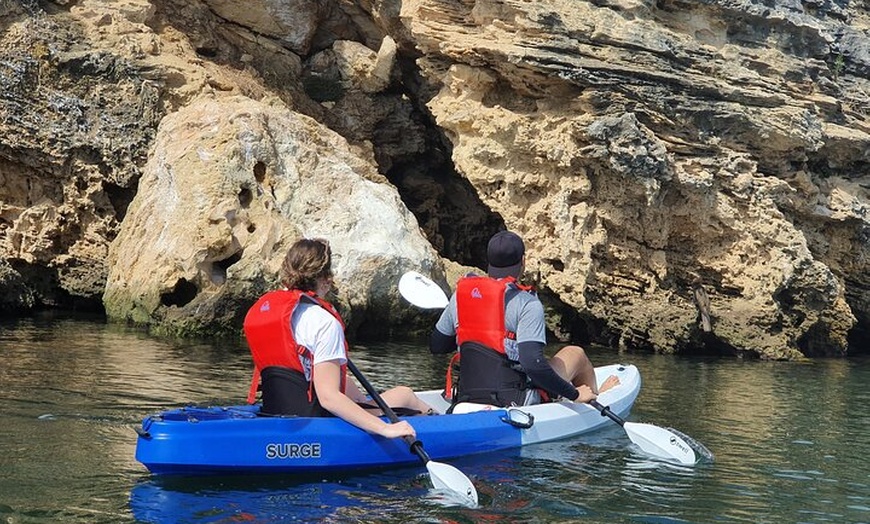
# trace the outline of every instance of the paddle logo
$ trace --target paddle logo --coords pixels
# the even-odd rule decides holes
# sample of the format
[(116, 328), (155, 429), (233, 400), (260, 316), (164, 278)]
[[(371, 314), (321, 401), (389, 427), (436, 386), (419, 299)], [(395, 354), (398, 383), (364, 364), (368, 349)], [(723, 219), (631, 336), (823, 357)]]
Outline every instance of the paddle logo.
[(274, 459), (316, 459), (321, 457), (321, 451), (322, 447), (320, 442), (313, 442), (311, 443), (268, 443), (266, 446), (266, 458), (271, 460)]
[(672, 435), (670, 438), (670, 444), (678, 449), (684, 453), (689, 453), (690, 451), (689, 447), (682, 443), (677, 437)]

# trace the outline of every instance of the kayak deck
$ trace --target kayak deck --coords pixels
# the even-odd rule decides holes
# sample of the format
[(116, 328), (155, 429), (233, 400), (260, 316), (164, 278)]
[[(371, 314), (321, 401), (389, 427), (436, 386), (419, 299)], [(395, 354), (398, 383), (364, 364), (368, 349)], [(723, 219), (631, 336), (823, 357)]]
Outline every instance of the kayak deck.
[[(379, 468), (413, 464), (420, 461), (401, 439), (388, 439), (366, 433), (338, 418), (262, 416), (258, 414), (259, 405), (221, 407), (188, 407), (171, 410), (147, 417), (143, 420), (136, 446), (136, 458), (154, 474), (170, 474), (311, 473)], [(401, 417), (413, 425), (429, 456), (435, 460), (496, 451), (564, 438), (594, 431), (613, 423), (591, 406), (567, 401), (504, 409), (486, 405), (459, 404), (453, 414), (443, 415), (450, 405), (441, 395), (441, 389), (417, 393), (441, 415)], [(639, 392), (641, 381), (637, 367), (630, 365), (611, 365), (595, 368), (599, 384), (610, 375), (619, 376), (620, 384), (599, 396), (598, 400), (620, 416), (627, 416)]]

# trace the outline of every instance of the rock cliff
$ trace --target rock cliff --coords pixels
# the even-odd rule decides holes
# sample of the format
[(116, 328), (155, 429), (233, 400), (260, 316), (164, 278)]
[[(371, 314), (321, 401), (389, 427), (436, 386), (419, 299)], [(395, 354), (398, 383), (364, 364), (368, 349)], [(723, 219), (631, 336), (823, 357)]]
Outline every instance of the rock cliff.
[(549, 307), (552, 330), (559, 338), (665, 352), (707, 351), (785, 359), (865, 352), (870, 342), (870, 15), (866, 5), (845, 1), (736, 0), (658, 1), (383, 0), (363, 1), (88, 0), (0, 1), (0, 290), (0, 309), (19, 312), (41, 307), (104, 308), (108, 316), (183, 334), (237, 331), (245, 306), (271, 285), (285, 245), (300, 235), (326, 236), (338, 254), (339, 302), (351, 319), (351, 334), (383, 335), (422, 321), (395, 294), (395, 282), (404, 269), (423, 269), (448, 286), (463, 268), (483, 265), (486, 238), (506, 226), (527, 239), (527, 272)]

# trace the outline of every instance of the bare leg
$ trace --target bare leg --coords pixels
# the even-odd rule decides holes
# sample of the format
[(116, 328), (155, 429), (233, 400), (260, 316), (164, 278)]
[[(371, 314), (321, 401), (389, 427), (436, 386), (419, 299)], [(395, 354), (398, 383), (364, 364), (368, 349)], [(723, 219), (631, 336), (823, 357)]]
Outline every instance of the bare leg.
[(599, 390), (593, 365), (583, 349), (579, 346), (571, 345), (563, 348), (550, 360), (550, 364), (559, 376), (577, 386), (586, 385), (596, 394), (603, 392), (619, 384), (618, 376), (611, 376), (606, 379)]
[(419, 399), (412, 389), (406, 386), (397, 386), (380, 394), (389, 407), (401, 407), (415, 410), (425, 414), (432, 408), (426, 403)]

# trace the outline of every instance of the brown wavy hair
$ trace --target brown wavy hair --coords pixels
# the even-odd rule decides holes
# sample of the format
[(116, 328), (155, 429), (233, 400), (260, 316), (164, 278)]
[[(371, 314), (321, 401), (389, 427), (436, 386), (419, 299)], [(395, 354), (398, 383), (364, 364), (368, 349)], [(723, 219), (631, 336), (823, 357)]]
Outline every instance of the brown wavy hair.
[(320, 238), (311, 239), (303, 238), (294, 243), (288, 251), (283, 262), (281, 270), (281, 282), (287, 289), (298, 289), (304, 291), (315, 291), (317, 278), (332, 276), (331, 263), (331, 250), (327, 240)]

